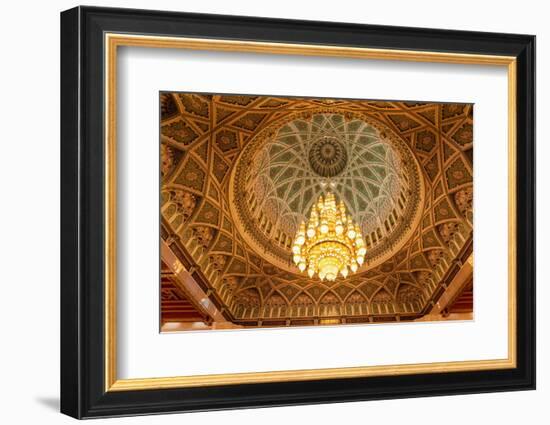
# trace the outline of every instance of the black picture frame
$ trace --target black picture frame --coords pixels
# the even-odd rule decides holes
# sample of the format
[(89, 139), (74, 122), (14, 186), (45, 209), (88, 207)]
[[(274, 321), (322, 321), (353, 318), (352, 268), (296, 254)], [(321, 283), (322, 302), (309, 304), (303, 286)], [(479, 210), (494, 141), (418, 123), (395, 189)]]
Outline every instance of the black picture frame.
[[(535, 389), (535, 37), (530, 35), (504, 34), (321, 22), (122, 9), (77, 7), (61, 13), (61, 348), (61, 412), (76, 418), (81, 418), (306, 404)], [(105, 391), (104, 260), (104, 178), (105, 174), (104, 151), (104, 36), (107, 32), (305, 44), (513, 56), (517, 59), (517, 292), (517, 367), (512, 369), (288, 382), (111, 392)]]

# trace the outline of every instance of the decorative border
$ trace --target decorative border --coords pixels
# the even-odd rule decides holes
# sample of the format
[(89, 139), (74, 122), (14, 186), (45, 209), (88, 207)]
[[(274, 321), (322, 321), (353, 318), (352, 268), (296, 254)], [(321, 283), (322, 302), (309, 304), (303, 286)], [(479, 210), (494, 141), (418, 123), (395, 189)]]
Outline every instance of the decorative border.
[[(516, 226), (516, 104), (516, 57), (507, 56), (364, 48), (317, 45), (170, 37), (121, 34), (106, 32), (104, 36), (105, 58), (105, 226), (105, 371), (104, 381), (106, 392), (127, 391), (243, 384), (386, 376), (434, 373), (510, 369), (517, 367), (516, 339), (517, 335), (516, 310), (516, 261), (517, 249)], [(509, 232), (508, 263), (508, 358), (491, 360), (413, 364), (268, 372), (134, 379), (116, 379), (116, 126), (117, 48), (123, 46), (259, 53), (370, 59), (459, 64), (505, 66), (508, 72), (508, 168), (509, 172), (508, 187), (509, 208), (508, 213)]]

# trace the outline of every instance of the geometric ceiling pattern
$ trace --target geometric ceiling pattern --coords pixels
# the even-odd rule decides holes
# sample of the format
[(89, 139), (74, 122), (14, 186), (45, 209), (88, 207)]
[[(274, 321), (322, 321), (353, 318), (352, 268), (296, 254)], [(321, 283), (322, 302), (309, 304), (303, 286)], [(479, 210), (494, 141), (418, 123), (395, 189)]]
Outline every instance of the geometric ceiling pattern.
[(386, 127), (367, 116), (356, 112), (338, 113), (338, 109), (323, 108), (291, 114), (273, 122), (256, 133), (243, 150), (234, 168), (230, 188), (231, 210), (246, 241), (258, 251), (262, 251), (278, 266), (291, 271), (297, 270), (291, 259), (291, 243), (300, 223), (306, 220), (313, 204), (328, 191), (344, 202), (348, 212), (361, 228), (367, 247), (366, 264), (372, 266), (372, 260), (379, 259), (410, 232), (415, 218), (419, 218), (421, 197), (423, 193), (420, 166), (406, 144)]
[[(247, 326), (307, 325), (344, 322), (353, 323), (411, 319), (419, 317), (427, 311), (472, 250), (473, 210), (473, 105), (437, 103), (215, 95), (187, 93), (161, 93), (161, 200), (162, 238), (192, 271), (209, 296), (233, 322)], [(310, 279), (292, 266), (286, 257), (296, 227), (313, 201), (329, 187), (361, 224), (369, 251), (365, 265), (355, 274), (330, 282)]]

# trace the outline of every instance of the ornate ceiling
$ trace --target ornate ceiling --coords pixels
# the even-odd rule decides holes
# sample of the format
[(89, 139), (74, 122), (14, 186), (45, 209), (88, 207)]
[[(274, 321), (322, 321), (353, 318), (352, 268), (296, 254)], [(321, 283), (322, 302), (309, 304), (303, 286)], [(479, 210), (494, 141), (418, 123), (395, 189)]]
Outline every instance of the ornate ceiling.
[[(473, 118), (471, 105), (409, 102), (394, 102), (161, 93), (161, 112), (162, 236), (176, 253), (180, 253), (212, 298), (233, 322), (246, 325), (315, 324), (332, 320), (358, 322), (415, 318), (425, 313), (452, 276), (453, 270), (470, 255), (472, 243), (472, 152)], [(296, 228), (313, 201), (329, 189), (334, 192), (361, 225), (368, 250), (365, 264), (356, 274), (330, 282), (310, 279), (291, 264), (290, 248)]]
[(329, 190), (345, 202), (347, 210), (361, 227), (362, 232), (365, 236), (368, 250), (366, 260), (369, 268), (391, 254), (392, 247), (404, 240), (420, 217), (419, 205), (424, 192), (420, 166), (405, 143), (389, 129), (370, 117), (357, 112), (340, 113), (338, 109), (322, 107), (305, 112), (298, 112), (274, 121), (253, 136), (236, 162), (230, 184), (230, 208), (247, 243), (267, 256), (277, 266), (292, 272), (297, 270), (290, 257), (291, 243), (301, 221), (306, 221), (313, 202)]

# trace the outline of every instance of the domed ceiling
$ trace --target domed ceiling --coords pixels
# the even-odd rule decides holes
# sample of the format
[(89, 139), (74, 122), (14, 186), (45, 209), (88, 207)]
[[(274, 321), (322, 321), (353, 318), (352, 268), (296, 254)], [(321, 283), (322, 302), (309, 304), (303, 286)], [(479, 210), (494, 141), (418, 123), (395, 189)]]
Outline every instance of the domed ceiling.
[(382, 260), (382, 254), (391, 255), (389, 240), (395, 245), (413, 228), (413, 221), (418, 215), (420, 199), (423, 193), (419, 167), (407, 146), (380, 124), (357, 113), (342, 114), (335, 110), (330, 111), (325, 108), (323, 112), (312, 112), (294, 114), (276, 121), (256, 134), (246, 146), (236, 164), (230, 185), (230, 206), (245, 240), (256, 249), (263, 252), (277, 265), (290, 271), (297, 271), (291, 261), (290, 246), (301, 221), (305, 221), (313, 203), (329, 190), (346, 203), (347, 210), (360, 226), (368, 247), (365, 268), (373, 266), (372, 260)]
[[(326, 319), (349, 323), (412, 319), (423, 315), (452, 278), (455, 268), (470, 255), (472, 248), (473, 192), (472, 177), (473, 117), (471, 105), (410, 102), (396, 102), (163, 93), (160, 98), (161, 110), (162, 237), (220, 309), (230, 316), (232, 321), (247, 326), (319, 324)], [(368, 250), (365, 264), (356, 274), (328, 282), (302, 275), (290, 262), (290, 248), (297, 227), (314, 201), (329, 190), (334, 192), (361, 226)]]

